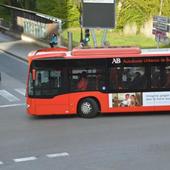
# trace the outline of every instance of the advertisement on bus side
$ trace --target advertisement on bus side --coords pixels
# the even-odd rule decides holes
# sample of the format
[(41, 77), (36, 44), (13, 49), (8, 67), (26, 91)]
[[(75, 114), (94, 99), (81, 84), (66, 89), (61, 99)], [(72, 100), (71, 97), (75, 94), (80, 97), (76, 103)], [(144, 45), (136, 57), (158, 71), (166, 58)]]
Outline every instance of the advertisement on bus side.
[(166, 106), (170, 105), (170, 93), (169, 91), (165, 92), (167, 91), (163, 92), (143, 92), (125, 93), (110, 93), (109, 96), (109, 108), (118, 107), (127, 107), (144, 106)]

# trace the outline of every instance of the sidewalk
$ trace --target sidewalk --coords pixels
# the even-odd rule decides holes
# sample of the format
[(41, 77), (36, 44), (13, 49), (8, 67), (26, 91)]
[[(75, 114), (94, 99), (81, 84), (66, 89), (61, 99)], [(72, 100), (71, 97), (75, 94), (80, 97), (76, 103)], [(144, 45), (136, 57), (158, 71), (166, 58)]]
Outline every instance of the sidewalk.
[(27, 42), (22, 40), (18, 40), (5, 34), (1, 32), (0, 33), (0, 50), (1, 50), (5, 52), (21, 59), (25, 61), (27, 61), (27, 56), (29, 52), (40, 49), (40, 48), (44, 48), (44, 46), (40, 45), (36, 44), (38, 43), (32, 42)]

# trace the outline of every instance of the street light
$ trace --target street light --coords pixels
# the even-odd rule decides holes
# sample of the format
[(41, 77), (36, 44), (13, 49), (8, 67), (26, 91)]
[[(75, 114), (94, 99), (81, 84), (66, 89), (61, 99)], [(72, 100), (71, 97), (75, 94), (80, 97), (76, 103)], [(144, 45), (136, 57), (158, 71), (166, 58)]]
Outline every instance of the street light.
[(80, 2), (80, 9), (79, 7), (80, 13), (80, 43), (83, 42), (83, 35), (82, 22), (82, 1), (80, 0), (79, 4)]

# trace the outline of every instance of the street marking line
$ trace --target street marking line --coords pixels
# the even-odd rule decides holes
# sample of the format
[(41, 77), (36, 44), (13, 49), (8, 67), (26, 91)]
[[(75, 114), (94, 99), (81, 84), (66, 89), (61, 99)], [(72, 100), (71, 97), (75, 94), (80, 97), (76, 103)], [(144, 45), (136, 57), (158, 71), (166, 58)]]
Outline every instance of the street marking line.
[(0, 90), (0, 96), (4, 97), (6, 99), (11, 102), (20, 101), (19, 98), (16, 97), (7, 91), (5, 90)]
[(18, 88), (20, 89), (15, 89), (15, 91), (16, 91), (22, 95), (25, 96), (26, 90), (23, 88)]
[(18, 163), (21, 162), (32, 161), (37, 159), (37, 157), (32, 156), (32, 157), (18, 158), (14, 159), (13, 158), (14, 162)]
[(6, 108), (10, 107), (23, 106), (27, 104), (24, 103), (19, 103), (21, 104), (17, 104), (5, 105), (0, 105), (0, 108)]
[(62, 157), (70, 156), (69, 155), (69, 153), (65, 152), (61, 153), (48, 154), (46, 156), (49, 158)]
[(3, 165), (4, 163), (0, 161), (0, 165)]

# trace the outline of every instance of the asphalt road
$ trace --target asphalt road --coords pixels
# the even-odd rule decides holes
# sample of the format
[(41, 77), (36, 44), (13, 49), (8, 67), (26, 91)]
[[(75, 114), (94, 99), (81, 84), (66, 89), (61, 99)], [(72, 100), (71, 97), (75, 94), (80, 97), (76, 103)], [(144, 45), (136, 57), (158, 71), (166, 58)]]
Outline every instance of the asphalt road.
[[(26, 64), (8, 56), (7, 54), (0, 53), (0, 71), (2, 71), (2, 81), (0, 84), (0, 169), (5, 170), (152, 170), (170, 170), (170, 115), (161, 113), (157, 114), (129, 115), (121, 115), (103, 116), (93, 119), (83, 119), (76, 116), (62, 117), (58, 116), (38, 118), (27, 116), (25, 110), (23, 90), (25, 86), (27, 68)], [(4, 90), (14, 96), (11, 102), (8, 97), (4, 98)]]

